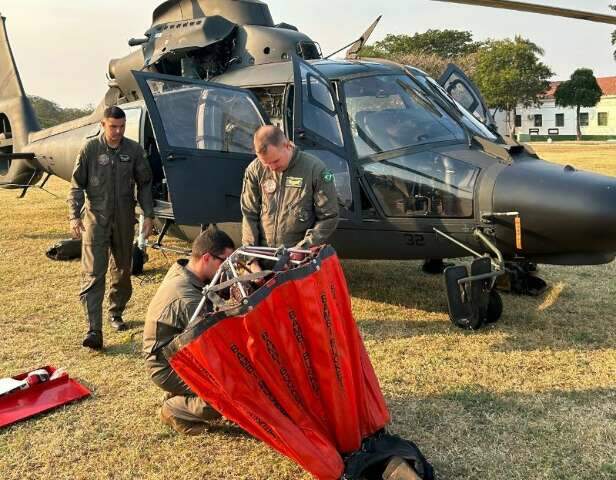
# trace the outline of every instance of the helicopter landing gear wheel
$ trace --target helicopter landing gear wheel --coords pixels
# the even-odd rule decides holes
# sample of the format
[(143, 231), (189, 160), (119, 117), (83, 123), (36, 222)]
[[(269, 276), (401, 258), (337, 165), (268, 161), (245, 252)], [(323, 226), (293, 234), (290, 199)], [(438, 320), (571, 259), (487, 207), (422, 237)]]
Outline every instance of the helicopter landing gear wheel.
[(487, 311), (486, 321), (484, 322), (488, 324), (497, 322), (501, 318), (503, 310), (503, 303), (502, 298), (496, 290), (492, 289), (489, 293), (489, 297)]
[(136, 242), (133, 246), (132, 259), (132, 272), (131, 270), (132, 275), (137, 276), (143, 274), (144, 268), (144, 264), (148, 261), (148, 256), (146, 252), (142, 249), (141, 249)]

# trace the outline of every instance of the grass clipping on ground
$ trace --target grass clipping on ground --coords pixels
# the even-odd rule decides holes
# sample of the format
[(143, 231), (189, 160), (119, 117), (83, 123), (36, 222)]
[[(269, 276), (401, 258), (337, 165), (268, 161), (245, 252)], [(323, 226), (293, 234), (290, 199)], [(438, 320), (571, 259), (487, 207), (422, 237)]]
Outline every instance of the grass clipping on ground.
[[(354, 313), (393, 416), (392, 431), (417, 443), (435, 467), (439, 479), (616, 479), (616, 268), (614, 264), (592, 267), (544, 267), (540, 272), (552, 287), (539, 299), (504, 295), (504, 314), (501, 322), (477, 332), (462, 331), (449, 323), (442, 278), (422, 275), (419, 262), (351, 261), (343, 262), (353, 297)], [(106, 352), (97, 354), (79, 346), (86, 329), (78, 298), (79, 262), (50, 262), (43, 253), (52, 243), (68, 236), (65, 199), (67, 184), (54, 178), (48, 187), (59, 199), (35, 189), (20, 201), (15, 191), (0, 191), (0, 277), (3, 283), (0, 292), (0, 377), (48, 364), (64, 367), (93, 391), (91, 398), (0, 431), (0, 470), (2, 479), (40, 478), (129, 479), (292, 479), (309, 478), (301, 469), (260, 442), (233, 431), (221, 429), (199, 437), (182, 437), (160, 423), (156, 415), (162, 394), (148, 379), (140, 353), (144, 311), (173, 259), (153, 251), (144, 276), (134, 280), (134, 294), (125, 316), (132, 329), (116, 334), (105, 325)], [(545, 158), (586, 169), (616, 175), (616, 146), (549, 146), (535, 147)]]

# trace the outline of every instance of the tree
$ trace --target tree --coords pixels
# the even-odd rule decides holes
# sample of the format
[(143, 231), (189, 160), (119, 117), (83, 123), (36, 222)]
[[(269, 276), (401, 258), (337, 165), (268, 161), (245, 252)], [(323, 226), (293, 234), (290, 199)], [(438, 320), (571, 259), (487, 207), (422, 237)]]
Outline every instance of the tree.
[(473, 42), (472, 33), (467, 31), (449, 30), (435, 30), (431, 29), (423, 33), (417, 33), (411, 36), (402, 34), (398, 35), (388, 34), (384, 39), (364, 48), (360, 56), (380, 57), (390, 59), (410, 54), (419, 54), (436, 55), (442, 58), (454, 58), (477, 52), (482, 43)]
[[(539, 98), (549, 87), (549, 79), (553, 74), (550, 68), (540, 61), (540, 57), (544, 52), (538, 45), (517, 35), (515, 39), (495, 40), (488, 41), (478, 52), (476, 69), (472, 77), (483, 95), (489, 107), (499, 109), (508, 113), (508, 120), (515, 117), (517, 105), (528, 106), (539, 103)], [(515, 134), (515, 126), (510, 128), (511, 135)], [(515, 125), (513, 121), (509, 125)]]
[(29, 96), (30, 100), (37, 116), (40, 124), (42, 128), (47, 128), (88, 115), (93, 112), (93, 107), (91, 105), (84, 108), (62, 108), (55, 102), (36, 96)]
[(558, 87), (555, 93), (556, 104), (565, 107), (576, 107), (577, 129), (577, 138), (578, 142), (582, 138), (580, 126), (580, 109), (582, 106), (587, 107), (593, 107), (601, 100), (602, 92), (591, 69), (582, 68), (577, 70), (571, 75), (570, 80), (561, 83)]

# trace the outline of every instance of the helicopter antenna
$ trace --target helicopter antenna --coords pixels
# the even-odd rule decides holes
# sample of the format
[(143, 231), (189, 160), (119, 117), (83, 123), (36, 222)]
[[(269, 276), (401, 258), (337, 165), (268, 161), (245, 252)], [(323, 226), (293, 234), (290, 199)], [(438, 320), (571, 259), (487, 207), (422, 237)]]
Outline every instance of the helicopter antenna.
[(365, 45), (376, 27), (383, 16), (381, 14), (360, 37), (347, 45), (332, 53), (324, 58), (327, 59), (348, 48), (346, 55), (346, 59), (356, 59), (359, 52)]
[(571, 18), (616, 25), (616, 16), (557, 7), (543, 5), (539, 5), (516, 1), (504, 0), (431, 0), (441, 2), (454, 3), (495, 8), (512, 10)]

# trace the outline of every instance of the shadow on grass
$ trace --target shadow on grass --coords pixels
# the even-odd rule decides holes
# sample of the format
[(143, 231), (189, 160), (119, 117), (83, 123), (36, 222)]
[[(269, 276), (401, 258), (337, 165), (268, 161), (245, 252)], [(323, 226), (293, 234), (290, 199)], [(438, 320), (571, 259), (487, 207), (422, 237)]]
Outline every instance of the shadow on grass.
[(505, 392), (499, 395), (476, 386), (463, 388), (435, 396), (387, 399), (392, 419), (389, 430), (416, 443), (436, 469), (438, 478), (442, 480), (453, 479), (488, 478), (495, 480), (518, 478), (543, 478), (589, 480), (614, 478), (610, 474), (616, 470), (613, 454), (613, 444), (608, 440), (616, 435), (615, 389), (596, 389), (584, 391), (563, 391), (555, 390), (543, 393)]
[[(71, 239), (67, 236), (62, 237), (67, 233), (62, 233), (54, 232), (56, 233), (28, 233), (23, 235), (24, 238), (32, 240), (38, 240), (47, 239), (52, 241), (55, 243), (64, 240)], [(51, 247), (51, 243), (49, 246)]]
[[(503, 341), (494, 347), (495, 352), (530, 351), (548, 349), (557, 351), (574, 349), (584, 351), (612, 348), (616, 341), (616, 334), (613, 330), (613, 322), (606, 311), (604, 315), (595, 311), (586, 312), (587, 304), (581, 304), (575, 290), (567, 288), (554, 295), (555, 284), (547, 292), (537, 297), (500, 293), (504, 303), (503, 318), (488, 328), (503, 333)], [(390, 261), (368, 261), (346, 260), (343, 265), (351, 294), (354, 298), (427, 312), (426, 317), (431, 313), (443, 314), (447, 318), (448, 310), (445, 289), (442, 275), (426, 275), (421, 270), (421, 262), (415, 261), (394, 262)], [(358, 322), (366, 338), (402, 338), (411, 336), (452, 333), (452, 325), (447, 321), (429, 321), (420, 313), (408, 319), (366, 319)], [(469, 331), (460, 330), (460, 334), (469, 334)], [(486, 331), (484, 326), (479, 332)]]
[(376, 339), (380, 340), (408, 338), (425, 335), (444, 334), (450, 332), (452, 326), (449, 322), (418, 320), (399, 321), (395, 320), (389, 320), (370, 319), (357, 322), (365, 340), (371, 340)]
[(418, 308), (432, 312), (444, 313), (448, 312), (444, 283), (442, 275), (428, 275), (421, 271), (422, 262), (414, 261), (366, 261), (348, 260), (343, 262), (343, 266), (352, 296), (376, 302), (402, 306), (408, 308)]
[[(104, 350), (104, 354), (110, 356), (129, 356), (133, 357), (137, 359), (141, 359), (142, 353), (142, 346), (141, 341), (129, 341), (131, 340), (121, 343), (112, 343), (107, 345)], [(112, 339), (107, 341), (113, 342)]]

